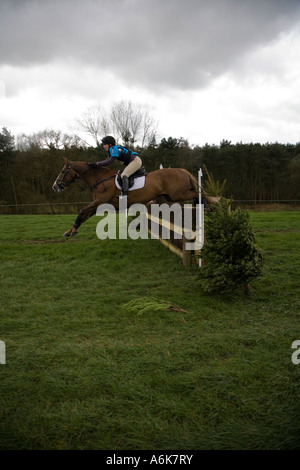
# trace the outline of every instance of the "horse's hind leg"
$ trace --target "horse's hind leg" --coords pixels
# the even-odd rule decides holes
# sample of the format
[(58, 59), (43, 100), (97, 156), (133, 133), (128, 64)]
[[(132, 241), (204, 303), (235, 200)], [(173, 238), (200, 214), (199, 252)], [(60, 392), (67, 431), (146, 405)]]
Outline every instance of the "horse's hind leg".
[(63, 236), (66, 237), (74, 236), (78, 233), (78, 229), (81, 225), (81, 224), (87, 220), (96, 213), (99, 202), (97, 199), (96, 201), (94, 201), (86, 207), (81, 210), (75, 220), (73, 225), (70, 229), (65, 232)]

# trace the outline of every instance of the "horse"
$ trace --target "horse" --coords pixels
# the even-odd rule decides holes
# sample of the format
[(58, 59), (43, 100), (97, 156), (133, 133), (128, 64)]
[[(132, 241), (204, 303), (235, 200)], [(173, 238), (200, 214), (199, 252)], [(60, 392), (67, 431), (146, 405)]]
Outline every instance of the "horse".
[[(71, 228), (64, 233), (63, 237), (68, 237), (76, 235), (80, 226), (87, 220), (96, 213), (98, 206), (105, 203), (110, 204), (118, 210), (119, 204), (119, 199), (121, 192), (117, 187), (115, 181), (117, 171), (103, 167), (91, 167), (87, 162), (79, 161), (70, 161), (64, 157), (64, 165), (56, 179), (52, 187), (55, 192), (59, 192), (63, 190), (73, 182), (80, 178), (89, 186), (93, 197), (93, 201), (80, 211)], [(195, 177), (185, 169), (179, 168), (167, 168), (153, 171), (148, 173), (145, 177), (145, 184), (143, 188), (139, 189), (134, 189), (129, 191), (127, 201), (128, 207), (136, 203), (147, 204), (151, 201), (161, 201), (162, 199), (171, 203), (190, 200), (198, 201), (199, 194), (198, 183)]]

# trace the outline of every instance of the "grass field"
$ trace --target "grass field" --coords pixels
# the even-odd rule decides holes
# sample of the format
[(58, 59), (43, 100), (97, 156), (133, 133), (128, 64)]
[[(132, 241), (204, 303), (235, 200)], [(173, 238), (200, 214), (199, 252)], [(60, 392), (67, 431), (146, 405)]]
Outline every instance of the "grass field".
[(0, 449), (152, 450), (175, 449), (300, 449), (300, 366), (291, 362), (293, 340), (300, 340), (300, 212), (255, 212), (250, 215), (257, 242), (264, 252), (265, 260), (263, 275), (254, 281), (250, 295), (239, 292), (225, 296), (204, 294), (198, 289), (194, 268), (183, 268), (179, 258), (155, 240), (99, 240), (95, 233), (97, 218), (93, 218), (83, 225), (77, 237), (67, 240), (60, 236), (70, 226), (75, 216), (0, 216), (1, 276), (0, 340), (6, 343), (6, 364), (0, 364)]

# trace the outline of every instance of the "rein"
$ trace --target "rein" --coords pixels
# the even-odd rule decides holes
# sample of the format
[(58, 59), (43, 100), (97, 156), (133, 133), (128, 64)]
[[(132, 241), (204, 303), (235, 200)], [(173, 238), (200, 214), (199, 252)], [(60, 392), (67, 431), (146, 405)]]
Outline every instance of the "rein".
[[(97, 182), (91, 186), (90, 189), (91, 192), (99, 185), (115, 177), (117, 175), (113, 174), (115, 175), (111, 175), (111, 176), (99, 181), (95, 181)], [(81, 178), (81, 174), (82, 175), (91, 170), (92, 169), (88, 167), (88, 168), (79, 175), (78, 174), (78, 178)]]
[(96, 187), (102, 183), (103, 183), (113, 178), (115, 178), (116, 175), (114, 175), (116, 174), (112, 175), (104, 179), (97, 182), (93, 185), (90, 187), (90, 191), (93, 191)]
[[(82, 175), (91, 170), (89, 167), (80, 174), (78, 174), (74, 177), (73, 178), (71, 182), (67, 183), (66, 184), (65, 180), (67, 176), (71, 171), (72, 165), (70, 162), (66, 169), (62, 174), (60, 179), (59, 181), (57, 177), (56, 183), (60, 188), (62, 190), (67, 186), (77, 179), (81, 179)], [(90, 191), (92, 191), (99, 185), (113, 178), (115, 178), (116, 174), (112, 175), (99, 181), (98, 181), (90, 187)]]

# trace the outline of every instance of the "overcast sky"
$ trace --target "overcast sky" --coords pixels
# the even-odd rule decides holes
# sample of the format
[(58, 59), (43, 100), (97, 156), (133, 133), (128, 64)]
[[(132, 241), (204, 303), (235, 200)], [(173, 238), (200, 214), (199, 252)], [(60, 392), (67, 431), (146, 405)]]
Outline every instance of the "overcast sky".
[(295, 143), (300, 141), (300, 0), (0, 0), (0, 129), (5, 126), (15, 135), (22, 133), (28, 134), (49, 128), (85, 135), (78, 129), (77, 121), (90, 106), (99, 103), (107, 110), (114, 101), (126, 100), (149, 105), (153, 116), (158, 122), (159, 137), (185, 137), (191, 145), (218, 144), (223, 139), (239, 142), (268, 142)]

